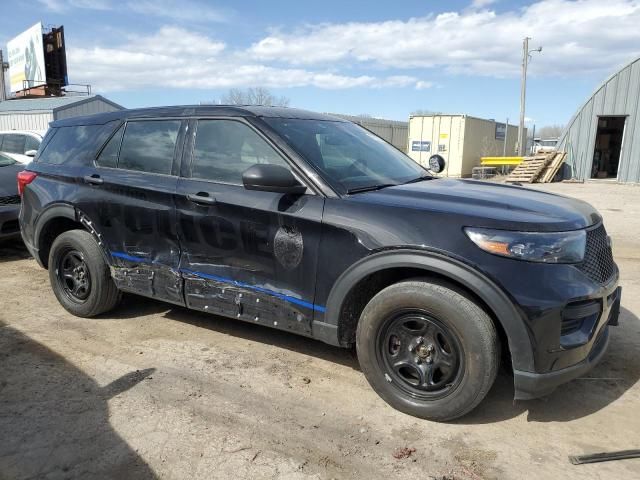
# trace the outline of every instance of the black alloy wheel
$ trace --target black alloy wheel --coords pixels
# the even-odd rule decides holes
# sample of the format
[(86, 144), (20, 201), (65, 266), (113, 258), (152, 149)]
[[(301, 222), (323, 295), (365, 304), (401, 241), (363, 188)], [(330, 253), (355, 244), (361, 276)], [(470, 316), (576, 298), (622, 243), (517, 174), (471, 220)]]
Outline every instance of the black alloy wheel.
[(68, 298), (73, 301), (79, 303), (85, 302), (91, 291), (91, 277), (89, 269), (81, 252), (77, 250), (69, 249), (61, 256), (57, 266), (57, 275), (58, 281), (63, 291)]
[(386, 374), (390, 376), (394, 384), (413, 397), (427, 399), (437, 398), (447, 394), (459, 383), (464, 366), (462, 348), (456, 334), (435, 318), (425, 312), (405, 312), (390, 318), (387, 323), (380, 331), (378, 337), (378, 350), (383, 364), (386, 368)]

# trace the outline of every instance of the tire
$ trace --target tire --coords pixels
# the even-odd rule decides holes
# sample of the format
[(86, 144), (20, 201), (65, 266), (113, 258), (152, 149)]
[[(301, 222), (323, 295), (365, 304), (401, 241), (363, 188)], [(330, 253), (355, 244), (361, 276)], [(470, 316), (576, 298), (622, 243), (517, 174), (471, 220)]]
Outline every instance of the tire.
[(113, 309), (120, 301), (121, 295), (111, 277), (110, 271), (99, 246), (90, 233), (84, 230), (70, 230), (59, 235), (54, 241), (51, 248), (48, 261), (50, 282), (53, 290), (60, 304), (69, 312), (78, 317), (90, 318)]
[(372, 388), (392, 407), (410, 415), (434, 421), (448, 421), (462, 416), (474, 409), (485, 397), (495, 380), (500, 360), (500, 347), (495, 327), (487, 313), (453, 285), (432, 279), (416, 279), (398, 283), (385, 288), (372, 298), (363, 311), (356, 331), (356, 347), (361, 368)]

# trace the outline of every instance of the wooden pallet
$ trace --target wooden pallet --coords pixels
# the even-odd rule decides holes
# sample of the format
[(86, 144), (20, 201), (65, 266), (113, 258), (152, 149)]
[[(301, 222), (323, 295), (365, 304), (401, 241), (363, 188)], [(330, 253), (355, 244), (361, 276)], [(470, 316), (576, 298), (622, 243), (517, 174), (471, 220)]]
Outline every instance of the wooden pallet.
[(551, 160), (552, 155), (539, 155), (541, 156), (528, 157), (524, 158), (522, 163), (513, 170), (505, 180), (507, 182), (516, 182), (533, 183), (539, 176)]
[(563, 163), (566, 156), (566, 152), (555, 152), (555, 153), (549, 164), (543, 169), (538, 178), (537, 182), (542, 183), (548, 183), (552, 181)]

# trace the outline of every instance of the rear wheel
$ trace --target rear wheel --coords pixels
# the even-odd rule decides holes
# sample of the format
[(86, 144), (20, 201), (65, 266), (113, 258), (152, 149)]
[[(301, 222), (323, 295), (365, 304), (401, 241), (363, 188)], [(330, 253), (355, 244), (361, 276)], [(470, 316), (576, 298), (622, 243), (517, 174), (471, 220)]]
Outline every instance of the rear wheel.
[(360, 365), (367, 379), (376, 392), (394, 408), (414, 416), (437, 421), (446, 421), (462, 416), (477, 406), (486, 395), (495, 379), (499, 362), (499, 346), (495, 328), (491, 319), (480, 307), (463, 293), (447, 283), (420, 279), (397, 283), (379, 292), (364, 309), (357, 329), (356, 344)]
[(61, 305), (72, 314), (82, 317), (92, 317), (110, 310), (116, 306), (120, 299), (120, 294), (111, 277), (108, 265), (105, 261), (99, 246), (89, 232), (82, 230), (72, 230), (63, 233), (56, 238), (51, 248), (48, 262), (50, 281), (54, 292)]

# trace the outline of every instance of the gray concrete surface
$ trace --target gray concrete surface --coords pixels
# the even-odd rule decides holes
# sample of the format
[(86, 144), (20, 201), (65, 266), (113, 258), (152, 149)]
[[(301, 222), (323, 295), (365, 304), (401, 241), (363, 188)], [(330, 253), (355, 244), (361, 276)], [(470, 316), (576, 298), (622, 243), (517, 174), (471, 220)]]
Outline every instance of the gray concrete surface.
[[(255, 479), (360, 478), (481, 479), (561, 478), (620, 479), (640, 478), (640, 459), (573, 467), (566, 458), (570, 454), (640, 447), (640, 238), (640, 187), (589, 183), (581, 185), (558, 184), (533, 186), (591, 201), (604, 215), (622, 273), (623, 295), (621, 325), (613, 330), (611, 346), (605, 360), (586, 377), (572, 382), (542, 400), (513, 403), (510, 377), (503, 371), (485, 401), (470, 415), (451, 424), (437, 424), (412, 418), (391, 409), (369, 388), (352, 353), (289, 334), (129, 296), (117, 310), (99, 319), (77, 319), (61, 309), (50, 290), (47, 276), (18, 244), (0, 246), (0, 479), (127, 478), (208, 479), (248, 478)], [(409, 458), (395, 459), (392, 453), (403, 446), (416, 449)]]

